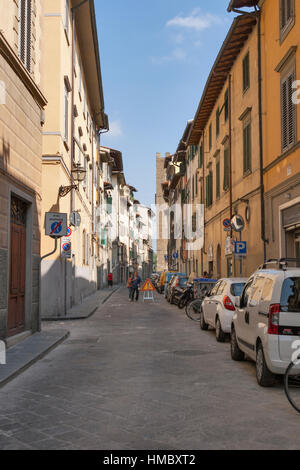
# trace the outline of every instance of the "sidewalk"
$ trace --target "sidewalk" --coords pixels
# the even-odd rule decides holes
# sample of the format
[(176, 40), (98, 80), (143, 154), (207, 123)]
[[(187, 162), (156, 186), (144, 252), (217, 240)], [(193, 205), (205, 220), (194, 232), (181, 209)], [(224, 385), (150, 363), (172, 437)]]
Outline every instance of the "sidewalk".
[(20, 374), (42, 358), (53, 349), (66, 339), (69, 335), (69, 331), (61, 329), (55, 329), (43, 331), (32, 335), (16, 345), (8, 349), (6, 355), (6, 365), (0, 365), (0, 389), (8, 382)]
[(82, 303), (75, 306), (67, 312), (67, 316), (62, 316), (54, 318), (43, 318), (42, 321), (50, 322), (57, 321), (67, 321), (87, 319), (93, 315), (100, 305), (105, 303), (121, 286), (119, 285), (111, 289), (107, 288), (99, 290), (94, 294), (86, 298)]

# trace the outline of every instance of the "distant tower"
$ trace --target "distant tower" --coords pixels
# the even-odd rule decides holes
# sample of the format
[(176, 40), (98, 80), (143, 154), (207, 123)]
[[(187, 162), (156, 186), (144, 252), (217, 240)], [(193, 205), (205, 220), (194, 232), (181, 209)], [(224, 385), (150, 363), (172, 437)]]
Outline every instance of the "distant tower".
[[(156, 153), (156, 205), (158, 206), (166, 204), (166, 201), (164, 200), (163, 193), (162, 184), (166, 182), (166, 171), (164, 167), (165, 165), (165, 158), (166, 157), (162, 157), (160, 153)], [(156, 222), (157, 226), (157, 272), (163, 271), (168, 268), (168, 262), (165, 257), (168, 253), (168, 240), (161, 238), (162, 231), (161, 229), (162, 221), (160, 217), (158, 217)], [(165, 156), (167, 157), (171, 154), (167, 153)]]

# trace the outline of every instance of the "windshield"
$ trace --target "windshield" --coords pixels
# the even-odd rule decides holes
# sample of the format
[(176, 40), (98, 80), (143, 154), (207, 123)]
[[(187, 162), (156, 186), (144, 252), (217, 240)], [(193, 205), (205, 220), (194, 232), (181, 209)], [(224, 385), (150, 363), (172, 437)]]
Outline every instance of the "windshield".
[(243, 289), (245, 285), (245, 283), (235, 283), (231, 285), (231, 293), (233, 296), (240, 297), (242, 294)]
[(284, 281), (282, 289), (281, 300), (281, 311), (286, 312), (300, 312), (300, 277), (296, 277), (294, 278), (289, 278)]

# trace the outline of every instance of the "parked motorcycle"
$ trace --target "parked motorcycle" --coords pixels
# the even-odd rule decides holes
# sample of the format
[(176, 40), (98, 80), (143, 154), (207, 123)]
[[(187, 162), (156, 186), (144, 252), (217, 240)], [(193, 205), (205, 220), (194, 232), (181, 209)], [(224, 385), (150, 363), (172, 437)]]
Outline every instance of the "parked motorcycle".
[(178, 304), (178, 308), (181, 309), (185, 308), (190, 302), (194, 300), (194, 287), (193, 283), (188, 283), (182, 294), (179, 299)]

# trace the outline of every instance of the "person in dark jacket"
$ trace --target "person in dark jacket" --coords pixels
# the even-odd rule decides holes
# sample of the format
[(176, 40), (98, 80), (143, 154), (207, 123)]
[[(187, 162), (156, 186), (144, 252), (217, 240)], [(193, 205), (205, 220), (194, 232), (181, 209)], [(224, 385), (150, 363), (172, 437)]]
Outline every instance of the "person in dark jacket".
[(132, 281), (132, 285), (131, 300), (133, 303), (135, 295), (136, 299), (134, 300), (138, 301), (139, 299), (139, 287), (141, 283), (142, 282), (140, 277), (136, 271), (135, 273)]

